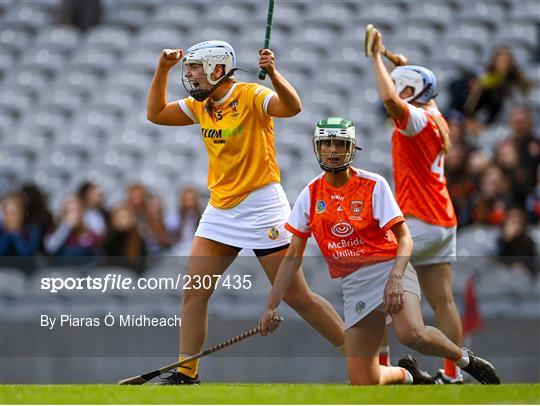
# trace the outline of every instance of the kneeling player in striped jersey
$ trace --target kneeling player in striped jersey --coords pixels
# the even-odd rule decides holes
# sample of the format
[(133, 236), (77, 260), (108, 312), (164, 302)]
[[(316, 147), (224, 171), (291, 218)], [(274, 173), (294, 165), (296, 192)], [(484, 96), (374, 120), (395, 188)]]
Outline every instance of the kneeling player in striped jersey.
[(436, 328), (424, 325), (420, 304), (420, 288), (416, 274), (409, 262), (413, 244), (409, 229), (386, 180), (379, 175), (351, 167), (356, 148), (355, 130), (351, 121), (334, 117), (319, 122), (314, 135), (314, 150), (323, 172), (303, 189), (295, 203), (285, 227), (293, 234), (291, 243), (279, 269), (260, 321), (262, 335), (275, 330), (276, 309), (300, 268), (307, 240), (311, 235), (315, 238), (328, 264), (331, 278), (341, 278), (343, 291), (345, 322), (345, 346), (350, 380), (353, 385), (397, 384), (402, 383), (426, 384), (435, 383), (430, 375), (418, 369), (416, 362), (411, 356), (402, 357), (398, 367), (379, 366), (378, 353), (385, 329), (387, 315), (391, 315), (396, 335), (401, 343), (424, 354), (448, 358), (483, 383), (499, 383), (500, 380), (491, 364), (465, 349), (461, 349)]

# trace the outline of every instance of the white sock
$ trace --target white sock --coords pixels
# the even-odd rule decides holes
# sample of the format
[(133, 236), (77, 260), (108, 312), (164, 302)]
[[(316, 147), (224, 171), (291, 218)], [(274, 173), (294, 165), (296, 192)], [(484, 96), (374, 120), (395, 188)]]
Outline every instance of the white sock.
[(464, 368), (468, 366), (469, 362), (469, 356), (468, 352), (464, 349), (461, 349), (461, 357), (454, 363), (460, 368)]
[(413, 382), (413, 378), (409, 371), (405, 370), (405, 373), (406, 375), (404, 384), (412, 384)]

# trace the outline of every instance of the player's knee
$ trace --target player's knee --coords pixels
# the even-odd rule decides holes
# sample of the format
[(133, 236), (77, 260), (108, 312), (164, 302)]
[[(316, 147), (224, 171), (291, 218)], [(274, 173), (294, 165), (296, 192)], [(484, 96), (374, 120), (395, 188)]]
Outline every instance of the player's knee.
[(434, 312), (444, 311), (454, 308), (455, 304), (453, 296), (451, 292), (447, 293), (443, 293), (435, 295), (431, 295), (427, 297), (428, 301)]
[(188, 289), (183, 291), (182, 306), (190, 305), (206, 305), (211, 297), (212, 291), (203, 289)]
[(413, 349), (417, 348), (420, 344), (422, 340), (422, 331), (418, 328), (412, 328), (397, 332), (396, 331), (396, 336), (399, 342), (404, 345), (408, 347)]

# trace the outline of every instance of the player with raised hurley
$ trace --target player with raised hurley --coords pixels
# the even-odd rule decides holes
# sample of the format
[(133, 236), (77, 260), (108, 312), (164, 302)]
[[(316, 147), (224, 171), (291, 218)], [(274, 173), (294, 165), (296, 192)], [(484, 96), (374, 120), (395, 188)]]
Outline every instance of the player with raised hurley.
[[(188, 274), (194, 282), (196, 277), (222, 275), (237, 256), (242, 248), (253, 249), (269, 280), (273, 282), (282, 258), (286, 253), (291, 237), (283, 226), (290, 212), (290, 206), (280, 182), (280, 174), (275, 155), (273, 117), (292, 117), (301, 111), (301, 102), (296, 90), (276, 69), (273, 52), (266, 48), (260, 51), (258, 66), (266, 72), (271, 81), (275, 91), (256, 83), (236, 82), (233, 76), (237, 70), (235, 50), (225, 41), (207, 41), (193, 45), (184, 53), (181, 49), (163, 50), (150, 87), (147, 104), (148, 119), (156, 124), (178, 126), (199, 124), (208, 156), (208, 187), (211, 193), (209, 202), (203, 214), (195, 234), (188, 263)], [(298, 272), (285, 296), (285, 301), (322, 335), (341, 350), (344, 344), (343, 322), (330, 303), (309, 289), (302, 273)], [(180, 330), (180, 361), (200, 352), (206, 337), (208, 316), (207, 305), (215, 287), (184, 290), (181, 310), (182, 326)], [(169, 103), (166, 90), (169, 71), (180, 62), (182, 66), (182, 81), (190, 97)], [(163, 384), (199, 384), (198, 359), (180, 366), (177, 372), (163, 380)]]
[[(452, 264), (456, 259), (456, 232), (457, 220), (447, 187), (444, 172), (444, 158), (451, 146), (449, 128), (434, 100), (437, 94), (437, 82), (432, 70), (419, 66), (398, 66), (389, 74), (382, 60), (382, 55), (392, 55), (384, 48), (380, 31), (368, 26), (366, 32), (366, 55), (371, 55), (380, 95), (387, 111), (395, 126), (392, 138), (392, 158), (397, 202), (405, 215), (414, 243), (411, 261), (417, 272), (422, 291), (435, 314), (437, 326), (457, 345), (461, 345), (462, 337), (461, 321), (452, 293)], [(445, 360), (444, 369), (438, 371), (436, 378), (437, 383), (463, 383), (463, 378), (452, 360)], [(395, 64), (404, 65), (407, 61), (403, 56), (399, 55), (389, 59)]]
[(318, 122), (313, 139), (313, 145), (316, 158), (324, 172), (310, 182), (299, 194), (285, 227), (294, 235), (280, 267), (260, 320), (261, 335), (274, 332), (278, 306), (299, 271), (308, 238), (313, 235), (325, 258), (332, 278), (341, 278), (343, 293), (345, 321), (345, 347), (350, 381), (354, 385), (400, 384), (404, 383), (421, 384), (434, 383), (430, 375), (418, 369), (416, 362), (411, 356), (402, 357), (399, 367), (379, 366), (378, 352), (385, 330), (387, 315), (391, 315), (396, 336), (401, 343), (422, 353), (450, 359), (482, 383), (499, 384), (500, 380), (492, 365), (465, 349), (461, 349), (436, 328), (424, 325), (420, 303), (420, 288), (416, 274), (409, 261), (412, 251), (413, 243), (407, 224), (386, 180), (380, 175), (351, 167), (356, 148), (355, 129), (351, 121), (336, 116)]

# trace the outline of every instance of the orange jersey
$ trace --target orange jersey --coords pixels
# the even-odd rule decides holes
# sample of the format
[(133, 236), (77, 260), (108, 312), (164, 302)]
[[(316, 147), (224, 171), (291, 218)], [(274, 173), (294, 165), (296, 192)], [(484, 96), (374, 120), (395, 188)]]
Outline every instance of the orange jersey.
[(444, 157), (442, 137), (432, 115), (441, 114), (436, 110), (426, 111), (405, 102), (406, 114), (401, 123), (394, 119), (395, 128), (392, 139), (392, 147), (393, 169), (397, 202), (405, 215), (410, 214), (427, 223), (445, 227), (456, 226), (457, 220), (446, 185), (446, 179), (444, 175)]
[(275, 94), (272, 90), (255, 83), (235, 83), (226, 96), (212, 105), (212, 111), (206, 111), (206, 102), (199, 102), (191, 97), (179, 101), (180, 108), (196, 123), (200, 125), (202, 135), (208, 154), (208, 187), (211, 193), (210, 204), (217, 208), (228, 209), (237, 205), (252, 191), (268, 184), (280, 181), (280, 174), (275, 155), (273, 118), (267, 114), (267, 105)]
[(365, 265), (392, 260), (397, 254), (397, 241), (394, 235), (389, 229), (394, 225), (404, 221), (402, 214), (385, 179), (379, 175), (352, 167), (354, 174), (342, 188), (335, 188), (327, 182), (323, 173), (312, 181), (307, 187), (303, 189), (295, 203), (285, 228), (297, 236), (306, 239), (313, 235), (328, 264), (331, 278), (344, 277)]

